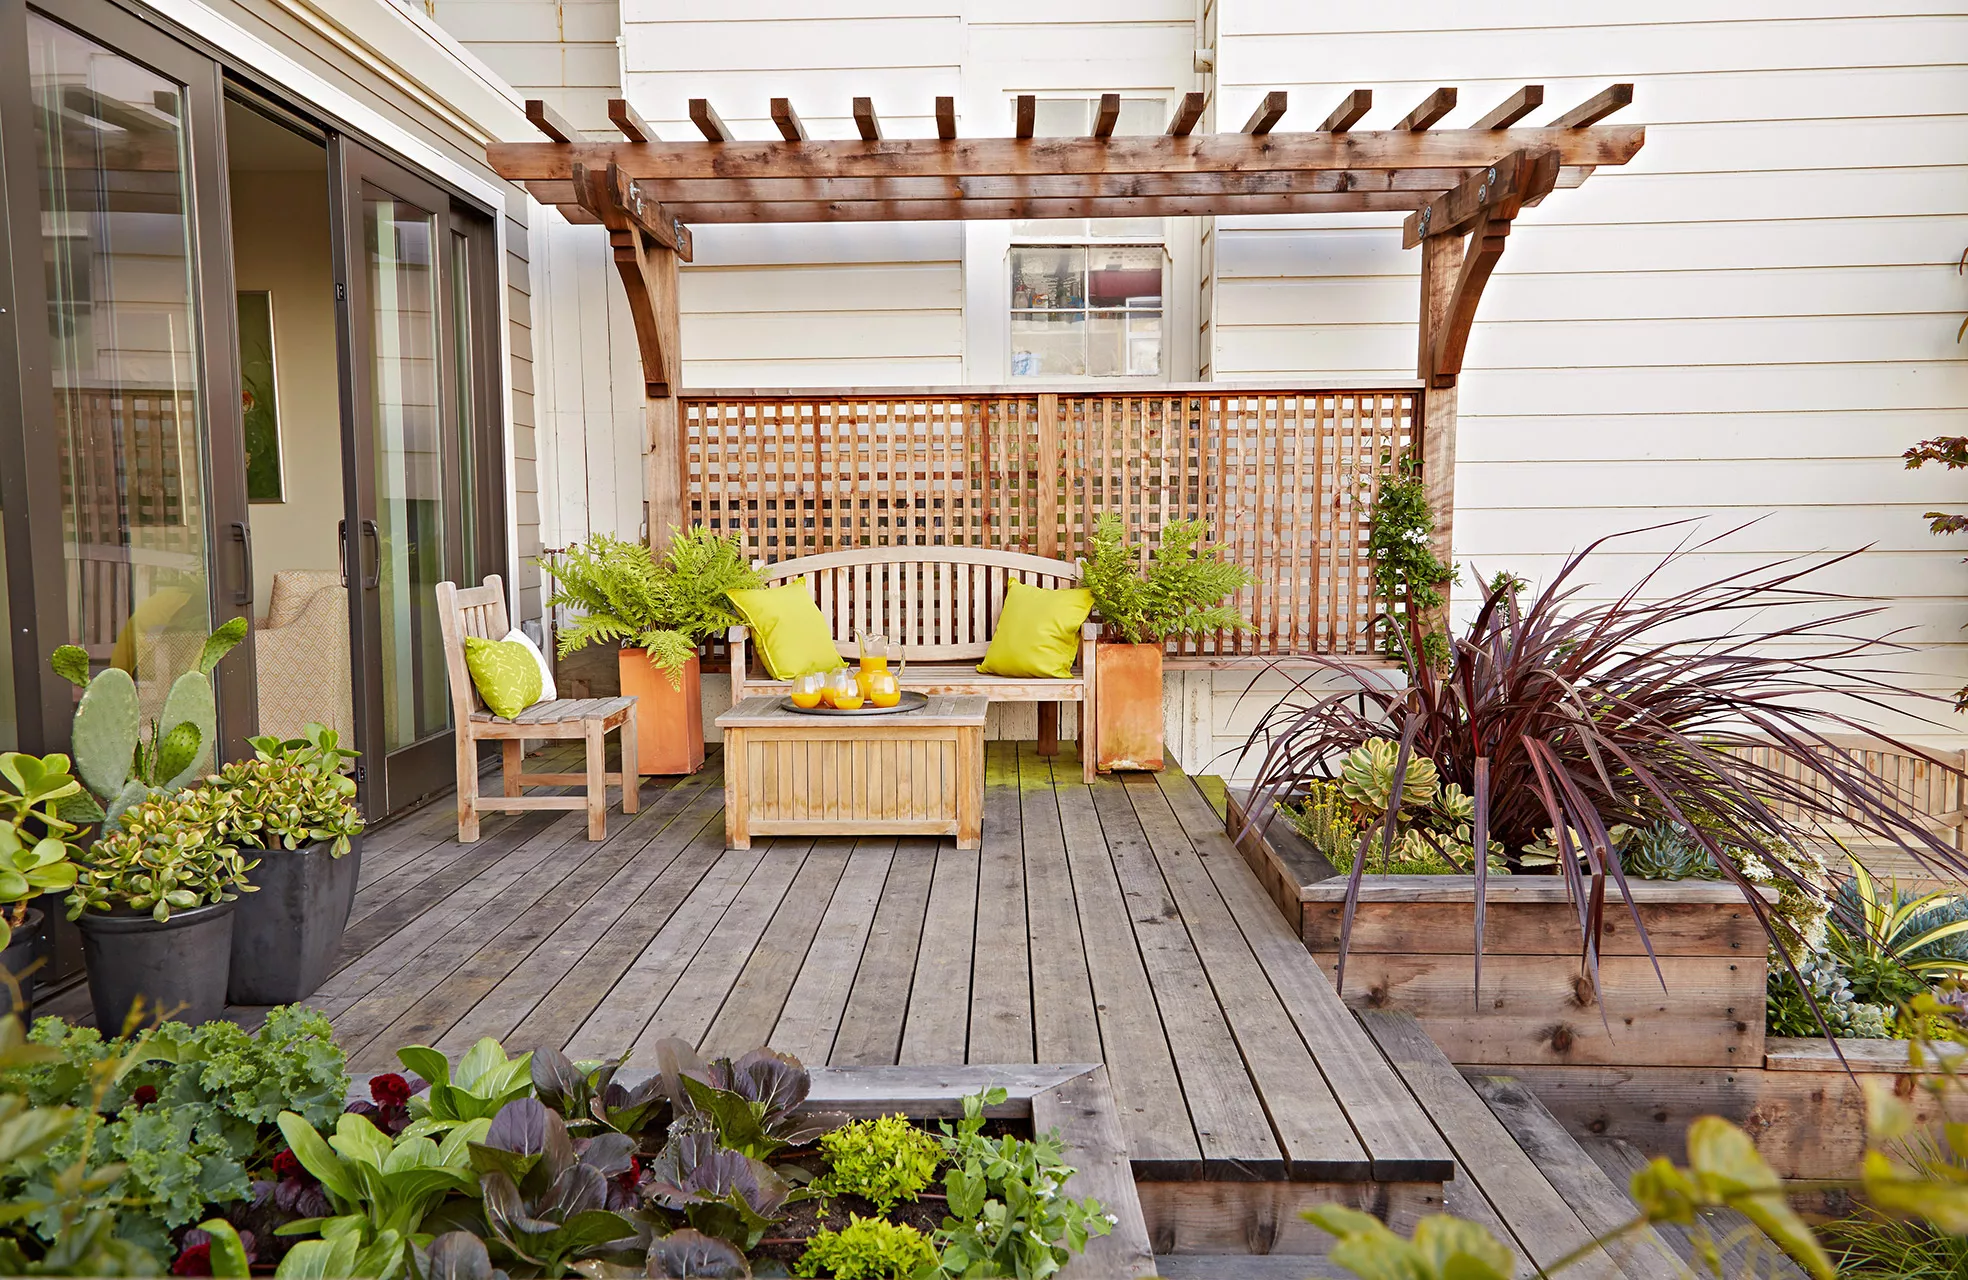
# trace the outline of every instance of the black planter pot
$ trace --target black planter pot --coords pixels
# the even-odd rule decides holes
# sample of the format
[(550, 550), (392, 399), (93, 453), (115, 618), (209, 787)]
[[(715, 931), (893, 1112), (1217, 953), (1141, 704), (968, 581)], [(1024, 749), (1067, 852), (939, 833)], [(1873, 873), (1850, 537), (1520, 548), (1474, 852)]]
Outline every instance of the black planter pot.
[(248, 875), (258, 891), (242, 895), (236, 907), (231, 946), (230, 1002), (243, 1005), (287, 1004), (310, 997), (327, 977), (337, 955), (349, 915), (359, 873), (360, 837), (355, 837), (347, 854), (335, 859), (326, 843), (297, 850), (246, 851), (260, 863)]
[(97, 1025), (107, 1034), (119, 1032), (135, 999), (144, 998), (146, 1018), (161, 1014), (178, 1021), (195, 1024), (218, 1019), (225, 1008), (235, 902), (224, 902), (172, 912), (167, 922), (157, 922), (147, 913), (86, 913), (78, 920)]
[(0, 1017), (9, 1013), (18, 1014), (25, 1023), (32, 1020), (32, 987), (40, 972), (34, 969), (43, 952), (43, 913), (37, 908), (29, 907), (20, 925), (14, 927), (9, 943), (0, 953), (0, 968), (13, 978), (15, 986), (0, 985)]

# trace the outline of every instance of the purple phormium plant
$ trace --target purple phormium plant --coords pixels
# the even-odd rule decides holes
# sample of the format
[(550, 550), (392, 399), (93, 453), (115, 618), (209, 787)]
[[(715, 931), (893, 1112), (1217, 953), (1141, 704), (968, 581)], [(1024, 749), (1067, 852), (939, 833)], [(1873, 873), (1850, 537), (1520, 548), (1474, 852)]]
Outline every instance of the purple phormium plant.
[[(1626, 593), (1597, 605), (1580, 600), (1580, 568), (1606, 538), (1571, 556), (1551, 583), (1526, 604), (1507, 581), (1490, 588), (1441, 671), (1409, 657), (1406, 682), (1311, 695), (1305, 688), (1265, 713), (1243, 749), (1263, 756), (1249, 807), (1251, 826), (1267, 824), (1276, 803), (1333, 774), (1344, 755), (1374, 736), (1400, 744), (1392, 790), (1398, 796), (1410, 759), (1423, 756), (1473, 797), (1476, 979), (1480, 983), (1488, 850), (1497, 845), (1511, 863), (1549, 830), (1581, 929), (1582, 964), (1595, 984), (1609, 878), (1624, 894), (1625, 877), (1608, 827), (1667, 818), (1689, 829), (1775, 938), (1769, 911), (1740, 866), (1745, 856), (1855, 827), (1945, 875), (1968, 875), (1968, 861), (1826, 735), (1854, 731), (1879, 736), (1851, 716), (1862, 709), (1939, 711), (1948, 700), (1907, 690), (1880, 661), (1906, 646), (1843, 630), (1881, 611), (1872, 601), (1815, 588), (1806, 579), (1857, 554), (1787, 559), (1653, 599), (1642, 598), (1664, 571), (1712, 542), (1670, 551)], [(1393, 815), (1364, 835), (1349, 878), (1340, 939), (1340, 983), (1368, 851), (1376, 833), (1393, 846)], [(1772, 871), (1821, 899), (1822, 891), (1777, 857), (1769, 857)], [(1959, 772), (1915, 748), (1885, 739), (1943, 771)], [(1417, 624), (1411, 621), (1404, 651), (1421, 652)], [(1653, 946), (1629, 897), (1636, 929), (1651, 958)], [(1343, 659), (1319, 657), (1321, 666), (1346, 674)]]

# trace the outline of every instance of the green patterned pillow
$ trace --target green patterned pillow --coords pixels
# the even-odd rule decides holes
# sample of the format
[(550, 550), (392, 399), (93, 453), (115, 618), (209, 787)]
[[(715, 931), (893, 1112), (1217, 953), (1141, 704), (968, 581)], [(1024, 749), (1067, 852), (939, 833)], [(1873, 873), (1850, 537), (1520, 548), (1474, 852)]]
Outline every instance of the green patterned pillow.
[(498, 717), (510, 719), (542, 699), (543, 685), (540, 667), (526, 645), (513, 641), (495, 641), (468, 636), (465, 640), (467, 666), (476, 689), (490, 711)]

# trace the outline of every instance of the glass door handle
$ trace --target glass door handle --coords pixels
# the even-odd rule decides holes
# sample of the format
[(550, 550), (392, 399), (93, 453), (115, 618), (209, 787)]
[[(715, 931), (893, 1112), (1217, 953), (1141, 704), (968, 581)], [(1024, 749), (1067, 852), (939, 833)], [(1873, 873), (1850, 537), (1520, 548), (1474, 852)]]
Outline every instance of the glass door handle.
[(365, 575), (362, 584), (365, 591), (379, 588), (381, 572), (381, 555), (379, 534), (377, 523), (372, 519), (363, 519), (361, 523), (361, 532), (370, 545), (373, 556), (373, 571)]
[(233, 600), (234, 605), (250, 605), (254, 598), (254, 568), (252, 542), (249, 524), (245, 521), (236, 520), (230, 522), (234, 537), (241, 545), (242, 584), (234, 589)]
[(340, 583), (345, 589), (348, 584), (348, 556), (347, 519), (338, 520), (338, 560)]

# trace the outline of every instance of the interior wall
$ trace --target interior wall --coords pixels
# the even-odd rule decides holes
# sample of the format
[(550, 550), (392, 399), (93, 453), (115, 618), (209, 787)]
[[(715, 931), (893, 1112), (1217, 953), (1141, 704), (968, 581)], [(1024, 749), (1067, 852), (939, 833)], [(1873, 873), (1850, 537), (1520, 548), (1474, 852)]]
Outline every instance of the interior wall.
[(277, 404), (279, 415), (285, 502), (252, 504), (249, 509), (254, 546), (255, 618), (266, 615), (273, 572), (283, 569), (337, 570), (339, 562), (336, 528), (344, 509), (341, 427), (328, 192), (325, 165), (321, 172), (235, 171), (230, 176), (237, 289), (271, 291)]

